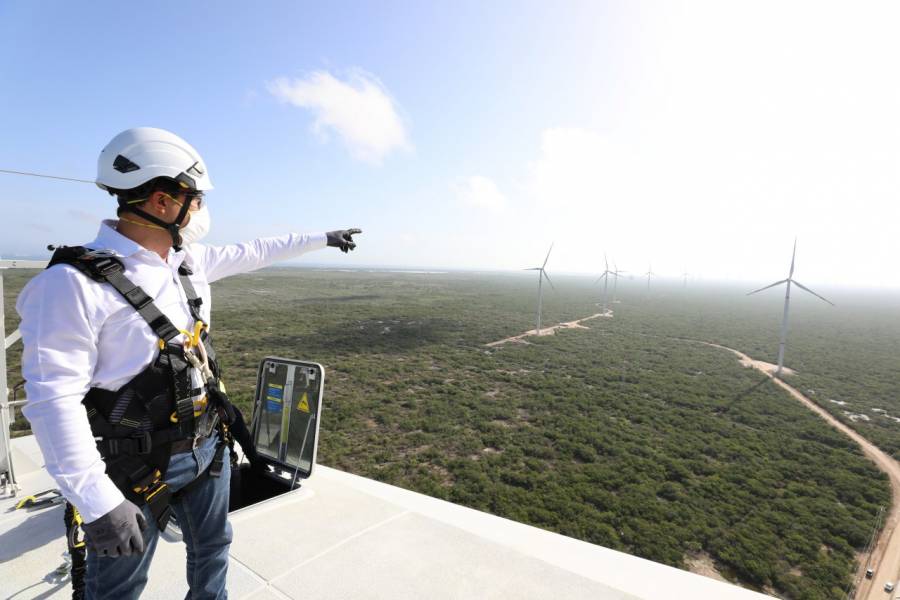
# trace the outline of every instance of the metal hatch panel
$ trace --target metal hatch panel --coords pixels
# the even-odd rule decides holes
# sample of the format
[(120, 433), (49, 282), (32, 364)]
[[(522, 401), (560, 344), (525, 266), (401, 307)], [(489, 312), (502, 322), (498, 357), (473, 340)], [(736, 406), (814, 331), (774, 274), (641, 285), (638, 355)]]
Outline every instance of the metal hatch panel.
[(277, 357), (266, 357), (261, 361), (258, 372), (251, 427), (251, 434), (255, 449), (261, 459), (268, 467), (267, 475), (296, 487), (301, 479), (307, 478), (312, 474), (316, 459), (324, 386), (324, 369), (320, 363)]

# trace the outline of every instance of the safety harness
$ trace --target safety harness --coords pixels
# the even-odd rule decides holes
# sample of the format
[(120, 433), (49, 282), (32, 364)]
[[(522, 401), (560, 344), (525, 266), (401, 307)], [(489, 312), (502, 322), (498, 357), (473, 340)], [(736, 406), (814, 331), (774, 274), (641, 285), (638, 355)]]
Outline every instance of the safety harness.
[[(106, 465), (106, 473), (127, 498), (138, 505), (148, 504), (160, 530), (164, 530), (171, 515), (172, 492), (164, 481), (170, 457), (176, 452), (189, 450), (217, 430), (221, 433), (213, 462), (205, 475), (216, 477), (222, 473), (225, 444), (233, 444), (229, 429), (236, 411), (229, 401), (219, 380), (220, 374), (207, 328), (201, 319), (200, 308), (202, 302), (189, 279), (190, 269), (183, 264), (178, 270), (179, 281), (185, 293), (190, 312), (196, 323), (193, 333), (180, 331), (155, 305), (152, 298), (125, 276), (123, 263), (111, 251), (62, 246), (57, 248), (47, 268), (57, 264), (69, 264), (97, 283), (108, 283), (138, 312), (159, 339), (159, 353), (155, 361), (116, 391), (92, 387), (83, 400), (98, 449)], [(191, 369), (200, 368), (201, 390), (192, 386)], [(206, 406), (195, 407), (194, 398), (206, 393)], [(177, 344), (173, 339), (185, 332), (187, 341)], [(193, 347), (200, 353), (200, 359), (194, 354)]]

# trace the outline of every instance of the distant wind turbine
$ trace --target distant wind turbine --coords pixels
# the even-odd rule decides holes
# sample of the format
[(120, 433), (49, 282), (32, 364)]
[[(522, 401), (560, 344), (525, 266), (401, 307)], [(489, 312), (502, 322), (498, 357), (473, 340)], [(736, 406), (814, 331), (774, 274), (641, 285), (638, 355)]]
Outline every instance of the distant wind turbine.
[(627, 271), (617, 269), (617, 265), (614, 260), (614, 270), (610, 274), (614, 276), (613, 300), (613, 304), (617, 302), (616, 295), (617, 297), (617, 282), (619, 278), (621, 273), (626, 273)]
[(614, 275), (614, 272), (608, 269), (608, 262), (606, 254), (604, 252), (604, 258), (605, 268), (604, 270), (595, 282), (595, 285), (602, 280), (604, 281), (603, 304), (603, 309), (605, 313), (607, 311), (608, 289), (608, 279), (610, 275)]
[(788, 278), (776, 282), (748, 293), (747, 295), (757, 294), (756, 293), (782, 284), (786, 284), (786, 288), (783, 313), (783, 317), (780, 334), (779, 350), (778, 352), (776, 376), (780, 376), (783, 369), (783, 362), (787, 335), (791, 285), (793, 284), (833, 306), (835, 305), (830, 301), (793, 279), (793, 274), (795, 265), (796, 245), (797, 242), (795, 237), (789, 274)]
[(686, 266), (683, 273), (683, 287), (686, 288), (689, 274), (686, 269)]
[(537, 310), (537, 323), (536, 332), (539, 336), (541, 332), (542, 294), (542, 282), (545, 277), (551, 287), (555, 292), (555, 288), (546, 272), (545, 268), (549, 258), (550, 253), (553, 246), (552, 242), (549, 250), (542, 265), (543, 266), (524, 269), (527, 270), (535, 270), (539, 271), (538, 301)]
[(648, 270), (645, 274), (647, 278), (647, 290), (649, 293), (650, 285), (650, 281), (652, 276), (656, 274), (652, 272), (652, 264), (648, 264)]

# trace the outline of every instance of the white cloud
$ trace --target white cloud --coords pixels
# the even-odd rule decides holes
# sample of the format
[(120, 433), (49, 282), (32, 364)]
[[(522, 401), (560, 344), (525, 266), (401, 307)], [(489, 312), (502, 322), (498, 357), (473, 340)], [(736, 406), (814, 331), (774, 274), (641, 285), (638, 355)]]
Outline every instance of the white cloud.
[(395, 103), (383, 85), (373, 76), (358, 70), (350, 73), (346, 81), (342, 81), (325, 71), (316, 71), (303, 78), (280, 77), (266, 84), (269, 92), (279, 100), (311, 111), (315, 117), (312, 130), (325, 139), (333, 132), (339, 136), (355, 159), (379, 165), (392, 151), (410, 149), (411, 145), (406, 127), (398, 113)]
[(508, 205), (507, 199), (491, 178), (478, 175), (462, 178), (456, 185), (457, 198), (463, 205), (496, 213), (502, 212)]

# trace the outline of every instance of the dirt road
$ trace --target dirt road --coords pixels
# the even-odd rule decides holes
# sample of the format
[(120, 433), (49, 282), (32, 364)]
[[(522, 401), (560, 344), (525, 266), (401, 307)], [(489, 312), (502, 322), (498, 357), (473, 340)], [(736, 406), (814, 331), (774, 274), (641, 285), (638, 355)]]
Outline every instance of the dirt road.
[[(900, 596), (897, 591), (890, 593), (884, 591), (885, 582), (897, 584), (900, 579), (900, 496), (900, 464), (858, 433), (847, 426), (785, 381), (775, 376), (776, 365), (753, 359), (747, 355), (732, 348), (700, 340), (673, 338), (681, 341), (697, 343), (731, 352), (738, 357), (742, 365), (754, 368), (762, 372), (774, 382), (836, 429), (856, 442), (865, 454), (889, 477), (892, 493), (892, 505), (885, 518), (885, 524), (875, 543), (869, 560), (859, 565), (854, 583), (857, 587), (852, 596), (853, 600), (884, 600)], [(561, 329), (586, 328), (581, 322), (601, 317), (612, 318), (611, 310), (580, 319), (541, 329), (540, 334), (535, 330), (486, 344), (491, 347), (509, 343), (528, 343), (524, 338), (535, 335), (550, 335)], [(870, 567), (875, 571), (873, 579), (865, 579), (865, 570)], [(794, 371), (784, 367), (784, 375), (793, 375)]]
[[(763, 372), (777, 384), (835, 428), (854, 440), (864, 452), (890, 479), (893, 501), (885, 520), (885, 525), (874, 546), (871, 559), (859, 566), (855, 582), (858, 587), (852, 597), (857, 600), (884, 600), (895, 596), (884, 591), (885, 582), (892, 582), (896, 585), (900, 571), (900, 501), (900, 464), (852, 429), (842, 423), (829, 413), (786, 382), (774, 376), (776, 366), (770, 363), (755, 360), (735, 349), (707, 342), (697, 341), (699, 343), (729, 351), (735, 354), (745, 366), (750, 366)], [(875, 569), (874, 577), (870, 580), (863, 578), (867, 567)], [(786, 374), (794, 374), (789, 369), (785, 369)]]
[(600, 317), (612, 318), (613, 315), (611, 309), (601, 313), (597, 313), (584, 318), (569, 322), (565, 322), (552, 326), (541, 328), (540, 333), (535, 330), (530, 330), (518, 335), (487, 343), (486, 346), (491, 347), (498, 346), (507, 343), (528, 343), (524, 338), (537, 335), (541, 336), (554, 334), (561, 329), (570, 329), (587, 328), (580, 323)]

